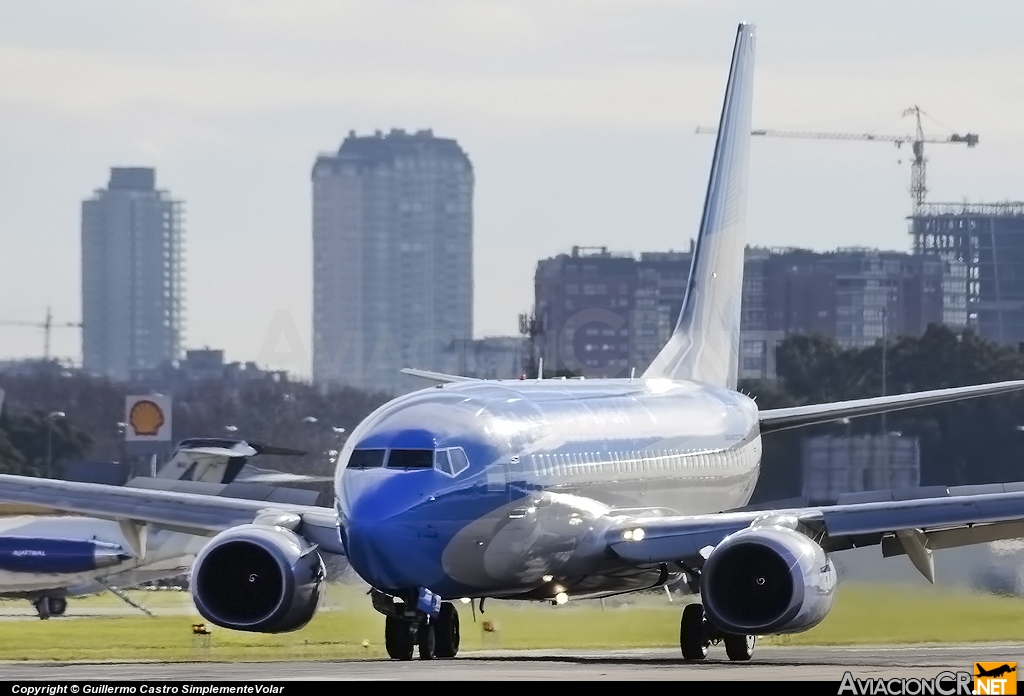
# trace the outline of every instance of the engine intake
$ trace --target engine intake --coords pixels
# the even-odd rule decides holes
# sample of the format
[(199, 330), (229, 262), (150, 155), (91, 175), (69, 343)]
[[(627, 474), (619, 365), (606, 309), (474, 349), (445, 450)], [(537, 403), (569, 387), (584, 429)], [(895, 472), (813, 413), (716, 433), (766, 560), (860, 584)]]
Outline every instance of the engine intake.
[(235, 630), (275, 633), (297, 630), (309, 622), (318, 607), (325, 575), (324, 564), (314, 545), (286, 528), (259, 524), (246, 524), (227, 530), (214, 537), (198, 556), (192, 568), (190, 587), (194, 603), (202, 616), (216, 625)]
[(724, 632), (745, 635), (758, 635), (805, 631), (820, 623), (831, 609), (836, 581), (835, 567), (819, 545), (795, 529), (780, 524), (768, 523), (747, 528), (728, 536), (712, 552), (701, 571), (701, 594), (705, 610), (712, 623)]

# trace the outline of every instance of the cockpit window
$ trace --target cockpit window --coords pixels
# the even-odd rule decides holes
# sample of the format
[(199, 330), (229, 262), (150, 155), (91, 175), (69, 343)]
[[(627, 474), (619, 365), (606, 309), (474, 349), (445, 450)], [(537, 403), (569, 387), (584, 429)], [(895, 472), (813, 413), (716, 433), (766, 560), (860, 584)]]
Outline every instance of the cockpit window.
[(436, 451), (434, 455), (434, 468), (443, 473), (452, 476), (452, 471), (449, 459), (448, 451), (444, 449)]
[(427, 469), (432, 468), (434, 460), (434, 451), (431, 449), (391, 449), (389, 455), (387, 465), (388, 468), (417, 469), (423, 468)]
[(469, 467), (468, 459), (465, 453), (461, 447), (457, 447), (449, 449), (449, 455), (451, 460), (452, 470), (452, 475), (457, 476)]
[(469, 462), (462, 448), (458, 447), (437, 450), (434, 457), (434, 468), (449, 476), (456, 477), (469, 466)]
[(356, 449), (352, 451), (347, 467), (351, 469), (361, 469), (383, 467), (386, 449)]

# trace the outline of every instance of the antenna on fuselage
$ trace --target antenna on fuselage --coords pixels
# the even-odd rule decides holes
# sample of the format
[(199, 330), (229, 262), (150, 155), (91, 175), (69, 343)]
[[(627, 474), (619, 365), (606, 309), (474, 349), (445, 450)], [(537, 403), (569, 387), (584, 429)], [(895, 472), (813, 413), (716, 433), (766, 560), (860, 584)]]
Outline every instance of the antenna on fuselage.
[(542, 381), (543, 377), (543, 359), (542, 357), (538, 359), (538, 368), (537, 379)]
[(634, 367), (632, 367), (630, 371), (630, 381), (632, 381), (634, 379), (636, 368)]

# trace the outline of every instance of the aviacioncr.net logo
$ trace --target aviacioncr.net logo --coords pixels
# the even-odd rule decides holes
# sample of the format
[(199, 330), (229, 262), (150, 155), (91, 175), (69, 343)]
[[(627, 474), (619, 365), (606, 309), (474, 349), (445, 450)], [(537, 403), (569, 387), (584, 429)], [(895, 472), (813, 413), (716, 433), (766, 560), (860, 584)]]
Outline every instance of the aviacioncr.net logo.
[(848, 694), (855, 696), (874, 696), (878, 695), (895, 696), (950, 696), (971, 695), (975, 693), (972, 689), (972, 673), (964, 671), (944, 671), (931, 678), (893, 678), (889, 679), (873, 678), (861, 679), (855, 678), (850, 671), (844, 673), (838, 692), (839, 695)]
[(991, 694), (1008, 695), (1017, 693), (1017, 662), (976, 662), (974, 666), (974, 674), (975, 682), (973, 694), (987, 695)]

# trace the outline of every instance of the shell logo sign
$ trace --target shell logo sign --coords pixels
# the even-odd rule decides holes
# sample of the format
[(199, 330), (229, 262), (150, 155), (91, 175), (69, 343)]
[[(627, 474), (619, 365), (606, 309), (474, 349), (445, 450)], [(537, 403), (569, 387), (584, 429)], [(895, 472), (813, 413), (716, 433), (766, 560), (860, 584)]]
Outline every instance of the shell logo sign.
[(128, 396), (126, 400), (125, 425), (125, 439), (130, 442), (167, 441), (171, 440), (171, 399), (167, 396), (160, 394)]

